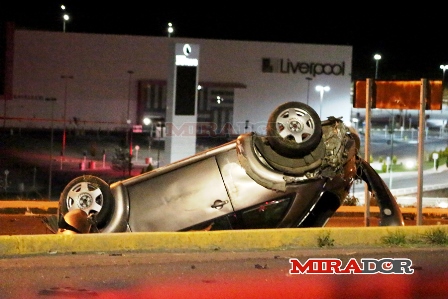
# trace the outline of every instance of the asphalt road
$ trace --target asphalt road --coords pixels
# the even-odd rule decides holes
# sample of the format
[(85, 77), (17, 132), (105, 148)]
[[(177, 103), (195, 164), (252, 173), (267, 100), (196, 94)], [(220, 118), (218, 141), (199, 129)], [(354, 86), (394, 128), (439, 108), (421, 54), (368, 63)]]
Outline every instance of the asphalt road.
[[(2, 281), (0, 285), (0, 298), (5, 299), (28, 298), (104, 298), (161, 299), (180, 298), (185, 299), (218, 298), (274, 298), (307, 298), (392, 298), (396, 299), (445, 298), (448, 291), (446, 280), (448, 273), (447, 261), (448, 255), (446, 248), (319, 248), (284, 251), (246, 252), (148, 253), (142, 252), (138, 253), (116, 252), (107, 254), (99, 252), (94, 254), (50, 254), (42, 256), (0, 258), (0, 270)], [(319, 259), (340, 259), (342, 268), (348, 267), (349, 260), (354, 259), (359, 266), (364, 258), (375, 260), (388, 270), (387, 265), (380, 260), (397, 261), (405, 259), (412, 263), (406, 269), (414, 272), (407, 274), (290, 274), (292, 268), (291, 258), (303, 264), (310, 258)]]

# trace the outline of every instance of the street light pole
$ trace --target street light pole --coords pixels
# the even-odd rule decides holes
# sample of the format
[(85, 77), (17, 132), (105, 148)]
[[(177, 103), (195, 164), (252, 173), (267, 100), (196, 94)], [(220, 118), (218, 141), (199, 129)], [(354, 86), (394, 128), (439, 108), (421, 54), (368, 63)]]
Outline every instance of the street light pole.
[(161, 167), (160, 166), (160, 146), (161, 148), (160, 137), (161, 137), (163, 132), (163, 128), (161, 122), (158, 122), (158, 126), (160, 126), (160, 131), (158, 137), (158, 142), (157, 159), (157, 168)]
[[(125, 133), (126, 131), (126, 145), (128, 148), (127, 161), (127, 165), (129, 173), (129, 177), (131, 175), (132, 165), (132, 131), (130, 113), (131, 92), (132, 82), (132, 74), (134, 73), (131, 69), (126, 72), (129, 74), (128, 87), (127, 109), (127, 115)], [(124, 175), (125, 169), (124, 167), (123, 171), (123, 175)]]
[(127, 73), (129, 74), (128, 89), (128, 93), (127, 110), (127, 120), (130, 120), (130, 109), (131, 93), (131, 89), (132, 83), (131, 78), (132, 80), (132, 74), (135, 73), (131, 70), (128, 70)]
[(73, 79), (74, 77), (71, 75), (61, 75), (61, 78), (64, 79), (64, 103), (63, 122), (63, 130), (62, 149), (61, 154), (64, 158), (65, 153), (66, 143), (66, 126), (67, 106), (67, 88), (68, 84), (67, 80), (69, 79)]
[(50, 101), (51, 103), (51, 131), (50, 150), (50, 159), (49, 170), (48, 189), (48, 200), (51, 200), (52, 192), (52, 172), (53, 152), (53, 143), (54, 137), (53, 139), (54, 127), (54, 103), (56, 100), (56, 98), (45, 98), (46, 101)]
[(381, 58), (382, 58), (380, 54), (375, 54), (374, 57), (373, 57), (376, 62), (375, 73), (375, 81), (378, 77), (378, 70), (379, 60), (381, 60)]
[(313, 79), (310, 77), (306, 77), (307, 83), (308, 81), (307, 88), (307, 99), (306, 97), (307, 101), (307, 105), (309, 105), (309, 97), (310, 81)]
[(132, 77), (133, 72), (134, 73), (132, 70), (128, 70), (127, 73), (129, 74), (128, 89), (127, 111), (127, 121), (126, 121), (128, 125), (127, 132), (127, 141), (129, 148), (129, 154), (131, 157), (132, 153), (132, 135), (129, 136), (131, 128), (130, 108), (131, 97)]
[(443, 73), (443, 81), (445, 78), (445, 72), (448, 68), (448, 65), (440, 65), (440, 69), (442, 69)]
[[(70, 18), (70, 17), (67, 13), (63, 13), (63, 32), (66, 32), (66, 23)], [(64, 12), (66, 8), (65, 5), (61, 5), (62, 12), (63, 10)]]
[(317, 85), (315, 89), (320, 93), (320, 110), (319, 117), (323, 116), (322, 115), (322, 108), (323, 98), (324, 92), (326, 92), (330, 91), (330, 87), (328, 86)]
[(143, 120), (144, 125), (149, 126), (149, 131), (148, 148), (148, 158), (152, 157), (151, 156), (151, 152), (152, 136), (152, 129), (153, 125), (151, 119), (149, 117), (145, 117)]
[(448, 68), (448, 65), (440, 65), (440, 70), (441, 68), (443, 72), (442, 81), (442, 93), (444, 88), (445, 82), (445, 72)]
[(171, 22), (170, 23), (169, 21), (167, 30), (168, 34), (168, 37), (171, 37), (172, 33), (173, 35), (174, 30), (173, 26)]
[(392, 112), (391, 129), (391, 153), (389, 169), (389, 189), (392, 189), (392, 180), (393, 182), (392, 175), (392, 171), (393, 163), (394, 157), (393, 159), (394, 151), (394, 138), (395, 120), (394, 111), (392, 108)]

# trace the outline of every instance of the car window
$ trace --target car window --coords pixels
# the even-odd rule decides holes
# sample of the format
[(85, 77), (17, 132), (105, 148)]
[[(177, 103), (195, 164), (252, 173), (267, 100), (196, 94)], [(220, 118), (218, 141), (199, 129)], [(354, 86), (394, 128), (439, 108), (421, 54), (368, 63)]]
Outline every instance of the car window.
[(265, 203), (261, 204), (242, 211), (237, 214), (237, 216), (241, 221), (243, 228), (250, 229), (275, 228), (280, 222), (283, 218), (287, 212), (292, 200), (292, 197), (286, 197), (264, 202)]
[(230, 213), (230, 214), (213, 219), (214, 220), (204, 222), (187, 228), (180, 231), (203, 231), (224, 230), (228, 230), (235, 229), (238, 227), (237, 223), (237, 219), (235, 213)]
[(283, 219), (287, 212), (295, 195), (290, 193), (289, 195), (265, 202), (248, 208), (235, 213), (230, 213), (224, 216), (183, 229), (182, 231), (207, 231), (220, 230), (243, 229), (254, 229), (275, 228)]

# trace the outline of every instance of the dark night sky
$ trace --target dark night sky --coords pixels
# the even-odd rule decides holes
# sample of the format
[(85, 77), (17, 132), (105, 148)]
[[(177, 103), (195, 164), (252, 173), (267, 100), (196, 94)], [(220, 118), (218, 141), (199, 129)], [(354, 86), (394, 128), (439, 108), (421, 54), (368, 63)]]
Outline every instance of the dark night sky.
[[(291, 5), (275, 2), (270, 5), (259, 5), (250, 9), (244, 8), (240, 3), (218, 2), (208, 6), (193, 4), (169, 5), (176, 2), (112, 1), (99, 1), (69, 0), (64, 2), (72, 19), (65, 25), (68, 32), (100, 33), (126, 35), (167, 36), (167, 23), (172, 22), (175, 29), (174, 36), (194, 38), (301, 43), (348, 45), (353, 46), (353, 80), (360, 80), (374, 76), (375, 70), (374, 54), (379, 53), (383, 56), (379, 63), (379, 80), (418, 80), (425, 78), (437, 80), (442, 78), (441, 64), (448, 64), (448, 52), (446, 44), (446, 23), (443, 10), (433, 5), (427, 7), (423, 4), (397, 7), (374, 2), (357, 3), (357, 7), (338, 3), (328, 5), (321, 2)], [(1, 21), (14, 21), (17, 28), (56, 31), (63, 31), (61, 1), (46, 0), (48, 1), (16, 1), (8, 3), (4, 0), (0, 6)]]

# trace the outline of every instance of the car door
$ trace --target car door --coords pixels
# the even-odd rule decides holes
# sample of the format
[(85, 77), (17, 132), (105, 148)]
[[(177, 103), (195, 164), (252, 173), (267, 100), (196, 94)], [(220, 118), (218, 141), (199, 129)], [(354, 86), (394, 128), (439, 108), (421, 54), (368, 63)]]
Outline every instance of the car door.
[(133, 232), (144, 231), (176, 231), (234, 212), (214, 156), (209, 157), (192, 163), (184, 163), (182, 167), (175, 168), (169, 171), (134, 184), (125, 184), (129, 197), (129, 222), (130, 228)]

